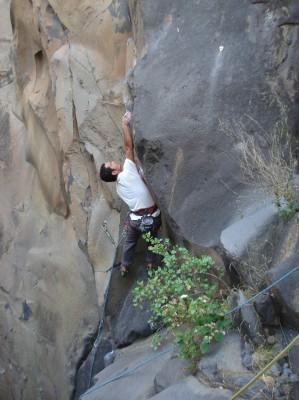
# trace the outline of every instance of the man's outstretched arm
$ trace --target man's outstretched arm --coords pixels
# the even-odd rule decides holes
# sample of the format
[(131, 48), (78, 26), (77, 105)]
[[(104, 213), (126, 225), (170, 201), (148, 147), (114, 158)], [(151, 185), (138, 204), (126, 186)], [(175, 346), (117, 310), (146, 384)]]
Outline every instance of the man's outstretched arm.
[(127, 111), (122, 118), (122, 123), (124, 142), (124, 147), (126, 158), (134, 162), (135, 162), (134, 157), (134, 144), (129, 124), (131, 119), (131, 113)]

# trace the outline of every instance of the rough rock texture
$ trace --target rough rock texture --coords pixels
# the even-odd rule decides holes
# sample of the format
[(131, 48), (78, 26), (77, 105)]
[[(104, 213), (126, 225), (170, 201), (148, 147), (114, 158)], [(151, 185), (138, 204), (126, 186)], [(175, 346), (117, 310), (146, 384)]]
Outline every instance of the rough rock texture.
[(299, 259), (299, 244), (298, 215), (295, 215), (292, 220), (288, 223), (283, 232), (279, 245), (277, 246), (275, 256), (271, 268), (266, 275), (266, 280), (269, 285), (281, 279), (281, 281), (271, 289), (272, 293), (279, 303), (280, 307), (280, 316), (284, 322), (298, 329), (299, 327), (298, 289)]
[(0, 169), (1, 200), (0, 245), (1, 268), (0, 273), (1, 288), (0, 329), (0, 398), (5, 399), (64, 399), (73, 398), (78, 366), (92, 344), (99, 320), (100, 310), (109, 275), (98, 272), (109, 268), (115, 250), (101, 226), (104, 220), (108, 220), (108, 228), (114, 240), (118, 240), (120, 204), (113, 189), (103, 188), (98, 179), (97, 170), (104, 157), (120, 158), (121, 134), (119, 125), (124, 108), (122, 100), (122, 84), (125, 70), (129, 20), (126, 2), (67, 1), (61, 2), (18, 0), (9, 1), (1, 0), (0, 5), (1, 24), (0, 29), (1, 61), (0, 76), (0, 136), (1, 140)]
[(178, 358), (177, 356), (172, 356), (165, 364), (157, 374), (156, 374), (154, 382), (155, 384), (155, 391), (158, 393), (175, 384), (182, 379), (190, 375), (191, 375), (190, 368), (190, 361)]
[(153, 333), (153, 330), (148, 322), (151, 316), (149, 309), (148, 301), (144, 303), (142, 309), (134, 307), (133, 302), (133, 294), (130, 292), (124, 301), (123, 306), (120, 313), (119, 313), (116, 325), (114, 329), (114, 338), (116, 347), (121, 347), (132, 343), (138, 338), (142, 337), (146, 337)]
[(231, 261), (235, 268), (241, 281), (245, 283), (249, 286), (259, 286), (263, 279), (263, 271), (267, 269), (273, 258), (273, 250), (277, 245), (281, 230), (281, 226), (278, 219), (276, 207), (272, 203), (273, 199), (269, 199), (268, 204), (262, 204), (260, 208), (231, 225), (222, 232), (221, 237), (221, 245), (227, 256)]
[[(298, 286), (299, 268), (299, 250), (294, 255), (288, 258), (283, 262), (274, 268), (271, 268), (266, 275), (266, 280), (269, 285), (276, 281), (277, 281), (284, 277), (285, 275), (290, 274), (288, 278), (283, 279), (276, 284), (271, 290), (275, 297), (279, 301), (280, 307), (280, 315), (283, 323), (289, 325), (298, 330), (299, 328), (299, 290)], [(295, 272), (291, 272), (296, 268)]]
[(296, 399), (299, 395), (299, 351), (298, 344), (297, 344), (290, 350), (289, 357), (290, 366), (294, 375), (295, 374), (298, 376), (292, 380), (293, 384), (292, 390), (291, 392), (294, 399)]
[(258, 314), (260, 318), (262, 323), (266, 325), (270, 325), (274, 322), (277, 315), (276, 316), (276, 311), (273, 299), (270, 295), (266, 294), (262, 294), (253, 301), (253, 303), (254, 307)]
[[(212, 346), (208, 353), (201, 359), (198, 365), (199, 371), (207, 378), (212, 376), (214, 381), (222, 384), (240, 388), (250, 381), (254, 376), (248, 369), (243, 366), (242, 357), (242, 344), (239, 335), (235, 332), (230, 332), (224, 339), (223, 343), (218, 343)], [(250, 399), (258, 394), (260, 399), (268, 399), (267, 394), (263, 395), (263, 391), (268, 392), (266, 387), (260, 379), (255, 382), (255, 384), (250, 387), (248, 391), (242, 394), (242, 398)]]
[[(207, 399), (223, 400), (230, 399), (232, 395), (231, 391), (220, 389), (215, 389), (201, 383), (195, 378), (191, 376), (185, 378), (181, 370), (180, 374), (178, 370), (178, 365), (182, 368), (183, 364), (173, 363), (169, 362), (174, 359), (171, 343), (167, 342), (157, 351), (153, 350), (150, 345), (151, 338), (143, 342), (137, 342), (130, 346), (122, 350), (118, 350), (114, 364), (106, 368), (95, 377), (96, 383), (88, 392), (82, 396), (82, 400), (120, 400), (125, 398), (130, 400), (151, 399)], [(173, 374), (177, 379), (176, 384), (167, 385), (172, 381), (164, 376), (164, 383), (161, 384), (167, 387), (158, 394), (156, 393), (162, 389), (156, 387), (157, 376), (161, 377), (161, 371), (168, 369), (168, 375), (172, 369)]]
[(280, 241), (278, 247), (277, 245), (275, 256), (272, 264), (272, 268), (276, 267), (286, 260), (288, 258), (292, 256), (296, 253), (299, 248), (299, 217), (297, 213), (287, 225), (284, 230)]
[[(234, 249), (235, 228), (242, 217), (249, 217), (262, 207), (254, 189), (245, 190), (239, 181), (238, 148), (220, 129), (219, 121), (242, 121), (250, 133), (262, 137), (264, 130), (271, 131), (277, 120), (286, 119), (291, 133), (298, 134), (298, 5), (292, 0), (271, 1), (227, 0), (211, 1), (143, 0), (0, 0), (0, 263), (0, 396), (6, 400), (49, 399), (68, 399), (73, 397), (77, 370), (86, 357), (95, 335), (111, 266), (116, 252), (113, 242), (118, 243), (121, 217), (126, 211), (116, 195), (114, 186), (99, 182), (97, 170), (106, 159), (122, 160), (121, 118), (126, 106), (133, 111), (133, 127), (138, 155), (163, 215), (165, 232), (193, 250), (202, 249), (218, 259), (215, 249), (221, 245), (221, 237)], [(108, 311), (114, 317), (131, 286), (113, 290), (114, 298)], [(254, 242), (249, 234), (242, 242), (242, 250)], [(265, 229), (272, 223), (271, 215), (265, 222)], [(108, 231), (101, 229), (105, 220)]]
[(290, 116), (290, 125), (293, 132), (298, 119), (298, 110), (295, 106), (298, 98), (298, 90), (296, 84), (298, 77), (298, 26), (290, 23), (289, 18), (297, 9), (293, 1), (277, 1), (253, 4), (247, 0), (237, 2), (224, 0), (217, 2), (217, 8), (211, 0), (181, 2), (180, 0), (160, 3), (153, 1), (141, 0), (139, 18), (134, 21), (134, 30), (144, 31), (145, 45), (137, 49), (138, 62), (133, 71), (130, 82), (134, 100), (134, 126), (139, 155), (150, 182), (155, 191), (170, 226), (176, 235), (205, 246), (217, 245), (222, 231), (240, 218), (240, 212), (245, 216), (252, 212), (257, 204), (254, 191), (246, 192), (246, 197), (242, 198), (243, 188), (237, 179), (239, 169), (237, 163), (238, 143), (232, 143), (220, 130), (219, 121), (243, 121), (248, 131), (262, 136), (264, 130), (271, 131), (276, 121), (285, 115)]
[(191, 376), (184, 379), (177, 384), (170, 387), (164, 391), (151, 398), (153, 400), (178, 400), (182, 399), (197, 400), (203, 400), (207, 399), (214, 400), (229, 400), (232, 395), (231, 391), (220, 388), (213, 389), (206, 385), (200, 383), (193, 377)]
[[(161, 347), (157, 353), (151, 346), (151, 337), (144, 341), (137, 341), (132, 345), (117, 351), (114, 363), (106, 368), (94, 377), (95, 385), (81, 398), (85, 400), (111, 400), (109, 399), (120, 400), (125, 398), (131, 400), (148, 399), (156, 394), (155, 389), (154, 380), (156, 375), (167, 360), (171, 359), (173, 344), (167, 342)], [(154, 357), (159, 353), (169, 349), (171, 350), (151, 362), (146, 362), (150, 359)], [(121, 379), (116, 379), (117, 376), (124, 374)], [(114, 379), (110, 384), (105, 384), (112, 379)], [(141, 365), (141, 368), (135, 368)], [(135, 371), (130, 373), (131, 369)]]
[(88, 390), (92, 383), (92, 379), (94, 375), (98, 373), (105, 368), (105, 356), (112, 352), (112, 341), (108, 339), (102, 339), (97, 342), (97, 346), (93, 347), (87, 358), (84, 362), (80, 367), (77, 376), (77, 384), (75, 396), (75, 400), (78, 400), (81, 394)]
[(249, 371), (243, 366), (242, 359), (242, 345), (241, 340), (237, 332), (232, 332), (225, 337), (223, 342), (221, 343), (214, 344), (205, 356), (200, 361), (198, 365), (199, 371), (205, 376), (210, 376), (217, 377), (225, 382), (231, 381), (232, 376), (249, 374)]
[[(265, 344), (265, 336), (263, 328), (259, 316), (256, 311), (254, 307), (251, 303), (247, 303), (232, 314), (233, 319), (234, 327), (240, 329), (244, 337), (253, 342), (256, 346), (261, 346)], [(239, 290), (237, 294), (234, 298), (233, 305), (234, 307), (238, 307), (246, 303), (248, 299), (243, 291)]]

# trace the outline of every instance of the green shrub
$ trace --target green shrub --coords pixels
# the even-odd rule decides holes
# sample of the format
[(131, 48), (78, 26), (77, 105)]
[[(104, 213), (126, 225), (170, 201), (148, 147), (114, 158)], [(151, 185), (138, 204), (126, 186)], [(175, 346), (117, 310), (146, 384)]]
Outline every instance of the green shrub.
[(294, 187), (294, 189), (291, 196), (286, 197), (282, 197), (282, 198), (277, 195), (275, 197), (275, 204), (278, 208), (278, 213), (279, 217), (282, 221), (285, 224), (290, 221), (293, 217), (299, 210), (299, 205), (298, 201), (299, 195), (298, 197), (299, 193)]
[[(197, 359), (206, 352), (211, 341), (221, 341), (226, 330), (232, 322), (229, 318), (224, 318), (225, 308), (223, 300), (223, 294), (219, 284), (223, 275), (223, 271), (217, 271), (217, 277), (212, 268), (213, 262), (211, 257), (206, 255), (199, 258), (191, 255), (185, 247), (171, 246), (168, 239), (155, 239), (146, 234), (145, 239), (151, 243), (150, 249), (155, 253), (162, 256), (162, 267), (149, 271), (148, 281), (139, 281), (133, 292), (135, 306), (143, 307), (144, 300), (149, 299), (152, 316), (148, 322), (153, 326), (162, 322), (163, 326), (167, 327), (167, 331), (173, 334), (175, 342), (179, 345), (179, 356), (191, 359)], [(160, 335), (155, 343), (160, 343)]]

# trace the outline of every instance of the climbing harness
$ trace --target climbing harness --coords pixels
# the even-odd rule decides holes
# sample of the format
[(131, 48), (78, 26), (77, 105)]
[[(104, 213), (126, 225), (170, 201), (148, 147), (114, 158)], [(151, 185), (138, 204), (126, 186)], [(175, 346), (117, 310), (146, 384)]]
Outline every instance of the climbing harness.
[[(135, 367), (125, 372), (120, 374), (96, 387), (90, 389), (81, 395), (79, 399), (81, 399), (86, 395), (98, 390), (102, 387), (123, 377), (133, 372), (139, 368), (145, 365), (172, 350), (173, 350), (179, 346), (177, 345), (163, 351), (159, 353), (153, 357), (139, 364)], [(294, 339), (293, 339), (285, 349), (280, 353), (258, 374), (234, 395), (230, 400), (234, 400), (238, 398), (241, 393), (242, 393), (258, 379), (267, 370), (279, 359), (289, 351), (299, 340), (299, 335)], [(299, 269), (299, 265), (264, 289), (248, 300), (223, 315), (226, 316), (243, 307), (250, 302), (259, 296), (264, 293)], [(108, 285), (107, 290), (110, 289)]]

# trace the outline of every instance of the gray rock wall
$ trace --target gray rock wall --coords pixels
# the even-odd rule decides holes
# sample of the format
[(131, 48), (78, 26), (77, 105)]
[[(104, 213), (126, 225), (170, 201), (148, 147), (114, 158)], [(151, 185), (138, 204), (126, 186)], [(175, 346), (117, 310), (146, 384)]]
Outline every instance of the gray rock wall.
[[(97, 170), (106, 159), (123, 160), (121, 120), (126, 105), (133, 110), (133, 126), (137, 153), (164, 217), (165, 233), (186, 244), (191, 250), (213, 252), (211, 248), (220, 245), (221, 234), (244, 216), (248, 216), (262, 205), (253, 188), (245, 190), (239, 180), (238, 143), (232, 143), (220, 128), (219, 121), (242, 121), (250, 132), (262, 137), (264, 131), (271, 131), (277, 120), (286, 119), (292, 134), (298, 133), (298, 6), (291, 0), (258, 2), (246, 0), (191, 1), (118, 0), (112, 1), (0, 0), (0, 188), (0, 367), (0, 397), (6, 400), (35, 398), (64, 399), (73, 397), (77, 370), (94, 338), (109, 276), (106, 272), (111, 265), (115, 250), (102, 228), (105, 220), (113, 239), (117, 244), (122, 205), (116, 195), (114, 186), (99, 182)], [(121, 287), (110, 304), (119, 304), (126, 294)], [(232, 248), (234, 244), (226, 237)]]
[[(140, 59), (133, 71), (130, 82), (134, 100), (134, 124), (138, 153), (144, 165), (149, 180), (168, 219), (169, 225), (178, 236), (204, 246), (218, 245), (221, 232), (228, 227), (251, 207), (259, 204), (252, 189), (243, 200), (244, 188), (238, 179), (239, 174), (238, 155), (238, 143), (233, 143), (221, 132), (219, 121), (242, 121), (250, 134), (264, 135), (263, 130), (270, 132), (277, 121), (287, 118), (292, 132), (297, 134), (298, 115), (296, 82), (298, 78), (298, 23), (290, 24), (288, 19), (297, 9), (293, 2), (279, 2), (221, 1), (216, 3), (208, 1), (179, 1), (163, 2), (163, 8), (154, 1), (140, 1), (140, 12), (146, 44), (146, 54), (139, 53)], [(242, 202), (241, 211), (238, 202)]]

